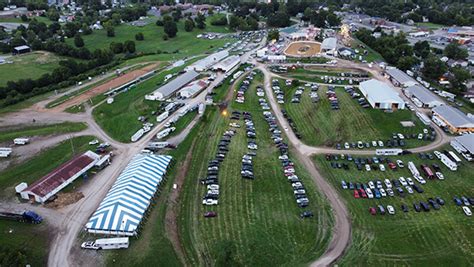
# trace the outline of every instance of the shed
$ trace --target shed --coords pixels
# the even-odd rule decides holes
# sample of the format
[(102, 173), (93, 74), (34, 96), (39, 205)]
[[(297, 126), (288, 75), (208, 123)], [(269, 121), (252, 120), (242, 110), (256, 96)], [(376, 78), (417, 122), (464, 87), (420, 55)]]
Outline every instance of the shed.
[(403, 101), (395, 90), (385, 83), (374, 79), (366, 81), (360, 83), (359, 88), (361, 92), (367, 100), (372, 107), (376, 109), (391, 110), (405, 109), (405, 102)]
[(30, 52), (31, 52), (31, 48), (29, 46), (23, 45), (22, 46), (18, 46), (13, 48), (13, 53), (14, 55), (27, 53)]
[(193, 70), (188, 70), (183, 74), (179, 76), (170, 82), (162, 86), (150, 94), (145, 96), (145, 99), (150, 100), (162, 100), (168, 97), (176, 92), (184, 86), (195, 79), (200, 74)]
[(324, 39), (321, 45), (321, 52), (324, 52), (328, 54), (334, 54), (336, 50), (337, 46), (337, 39), (333, 37), (329, 38)]
[(239, 56), (235, 55), (228, 57), (222, 61), (216, 64), (213, 68), (213, 70), (218, 71), (222, 71), (226, 73), (228, 72), (241, 63), (240, 58)]
[(445, 104), (442, 99), (424, 87), (420, 85), (414, 85), (409, 87), (404, 90), (406, 95), (412, 99), (416, 98), (417, 100), (421, 102), (423, 108), (431, 108)]
[(408, 87), (419, 84), (418, 83), (414, 78), (413, 78), (404, 72), (396, 68), (387, 68), (386, 71), (387, 75), (389, 75), (390, 79), (395, 86)]

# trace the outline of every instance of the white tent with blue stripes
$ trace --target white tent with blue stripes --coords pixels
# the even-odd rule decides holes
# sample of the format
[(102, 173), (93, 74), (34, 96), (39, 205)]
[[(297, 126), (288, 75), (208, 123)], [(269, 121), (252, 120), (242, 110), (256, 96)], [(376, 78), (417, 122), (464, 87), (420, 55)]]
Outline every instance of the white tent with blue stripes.
[(146, 211), (150, 205), (151, 201), (157, 190), (166, 172), (172, 157), (165, 155), (160, 155), (138, 154), (130, 162), (120, 175), (104, 199), (89, 220), (85, 227), (88, 232), (100, 234), (119, 235), (132, 236), (137, 235), (137, 230)]

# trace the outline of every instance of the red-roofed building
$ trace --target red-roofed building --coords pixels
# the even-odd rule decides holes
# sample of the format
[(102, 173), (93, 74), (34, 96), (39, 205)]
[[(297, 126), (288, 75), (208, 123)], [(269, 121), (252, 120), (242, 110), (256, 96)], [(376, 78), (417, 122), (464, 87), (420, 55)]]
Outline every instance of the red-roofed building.
[(26, 188), (21, 193), (22, 197), (28, 196), (28, 200), (32, 195), (37, 203), (43, 203), (89, 170), (100, 160), (100, 156), (90, 151), (88, 151), (83, 154), (76, 156), (49, 173)]

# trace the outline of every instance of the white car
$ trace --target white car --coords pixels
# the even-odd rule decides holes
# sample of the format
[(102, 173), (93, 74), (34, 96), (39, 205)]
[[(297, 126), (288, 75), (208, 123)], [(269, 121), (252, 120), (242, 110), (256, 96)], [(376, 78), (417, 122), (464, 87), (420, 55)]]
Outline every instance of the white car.
[(210, 184), (212, 185), (208, 185), (207, 188), (209, 190), (219, 190), (219, 185), (215, 184)]
[(348, 142), (347, 141), (344, 145), (345, 150), (346, 149), (350, 149), (350, 146)]
[(417, 176), (414, 176), (414, 180), (415, 179), (421, 184), (426, 184), (426, 180), (420, 176), (419, 175), (415, 175)]
[(390, 215), (394, 215), (395, 214), (395, 210), (393, 206), (389, 205), (387, 206), (387, 210)]
[(383, 164), (379, 164), (379, 167), (380, 171), (384, 172), (386, 170)]
[(394, 195), (394, 191), (390, 188), (387, 188), (386, 190), (388, 195), (391, 197), (395, 196)]
[(84, 242), (81, 244), (81, 248), (87, 249), (98, 250), (100, 247), (93, 241), (87, 241), (89, 242)]
[(409, 186), (405, 186), (405, 187), (409, 194), (413, 194), (414, 193), (413, 189)]
[(465, 206), (462, 207), (464, 212), (466, 216), (472, 216), (472, 213), (469, 207)]
[(405, 139), (404, 135), (400, 133), (397, 134), (397, 135), (399, 139), (403, 140), (404, 139)]
[(366, 171), (371, 171), (371, 168), (369, 164), (366, 164), (365, 167)]
[(423, 134), (419, 133), (421, 134), (418, 134), (418, 140), (422, 140), (423, 138)]
[(259, 147), (255, 144), (249, 144), (248, 147), (248, 149), (255, 150), (259, 149), (257, 148)]
[(90, 140), (89, 145), (95, 145), (99, 143), (100, 142), (96, 139), (91, 141)]
[(397, 166), (400, 168), (404, 168), (404, 164), (402, 160), (396, 160)]
[(280, 158), (278, 159), (283, 160), (287, 160), (288, 158), (288, 156), (286, 154), (278, 157)]
[(384, 145), (383, 141), (378, 141), (378, 145), (379, 147), (383, 147)]
[(295, 169), (293, 168), (288, 168), (290, 169), (286, 169), (285, 168), (284, 173), (294, 173), (295, 171)]
[(387, 195), (386, 191), (382, 188), (380, 189), (379, 190), (379, 191), (382, 197), (386, 197)]
[(406, 180), (408, 184), (408, 185), (413, 186), (414, 184), (413, 180), (412, 179), (408, 177), (407, 179), (406, 177)]
[(373, 181), (369, 181), (368, 184), (369, 188), (373, 190), (374, 188), (375, 190), (375, 186), (373, 182)]
[(372, 146), (375, 147), (377, 146), (377, 141), (372, 141)]
[(428, 134), (428, 129), (424, 128), (426, 129), (423, 129), (423, 133), (426, 134)]
[(384, 182), (386, 186), (386, 188), (392, 188), (392, 185), (389, 179), (385, 179)]
[(444, 180), (444, 176), (441, 172), (437, 172), (435, 173), (438, 179), (440, 180)]
[(370, 188), (367, 188), (366, 191), (367, 197), (370, 199), (374, 198), (374, 196)]
[(408, 184), (405, 179), (404, 177), (400, 177), (399, 180), (402, 185), (403, 186), (407, 186)]
[(292, 183), (292, 187), (298, 187), (303, 186), (301, 182), (294, 182), (296, 183)]
[(214, 199), (204, 199), (202, 202), (203, 205), (208, 205), (206, 206), (214, 205), (218, 205), (218, 200)]

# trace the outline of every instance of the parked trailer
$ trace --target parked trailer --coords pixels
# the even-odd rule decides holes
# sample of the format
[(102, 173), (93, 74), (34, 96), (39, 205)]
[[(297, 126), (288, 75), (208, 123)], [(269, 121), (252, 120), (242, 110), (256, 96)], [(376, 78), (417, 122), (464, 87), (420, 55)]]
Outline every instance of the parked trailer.
[(169, 112), (171, 110), (175, 107), (176, 104), (173, 102), (171, 103), (170, 103), (165, 107), (165, 111)]
[(467, 150), (460, 144), (456, 140), (452, 140), (450, 143), (451, 147), (453, 147), (458, 153), (462, 154), (467, 152)]
[(440, 158), (441, 162), (452, 171), (456, 171), (457, 169), (457, 164), (449, 159), (446, 155), (441, 153)]
[(402, 149), (376, 149), (376, 155), (388, 155), (386, 156), (395, 155), (402, 155), (403, 151)]
[(128, 248), (129, 244), (129, 238), (127, 237), (121, 237), (119, 238), (108, 238), (98, 239), (94, 241), (88, 241), (81, 244), (81, 248), (88, 249), (98, 250), (107, 249), (123, 249)]
[(144, 134), (144, 129), (142, 128), (140, 129), (131, 137), (131, 141), (134, 142), (138, 141)]
[(430, 119), (424, 114), (420, 112), (417, 112), (416, 114), (418, 118), (422, 121), (422, 123), (426, 125), (430, 125), (431, 123)]
[(448, 153), (454, 161), (455, 162), (458, 164), (461, 163), (461, 159), (452, 151), (447, 151)]
[(177, 128), (174, 127), (169, 127), (171, 128), (167, 128), (158, 133), (156, 136), (157, 139), (161, 139), (167, 136), (173, 131)]
[(15, 145), (25, 145), (29, 143), (30, 139), (28, 138), (16, 138), (13, 140)]
[(161, 114), (158, 116), (157, 115), (157, 119), (156, 119), (158, 123), (162, 122), (163, 121), (169, 116), (169, 112), (167, 111), (165, 111), (165, 112)]
[(421, 164), (420, 167), (424, 173), (427, 177), (429, 179), (434, 179), (435, 177), (434, 173), (432, 171), (427, 165), (423, 164)]
[(167, 142), (149, 142), (147, 146), (147, 148), (159, 149), (167, 147), (170, 144)]
[(408, 168), (414, 177), (415, 176), (420, 176), (420, 174), (416, 167), (414, 163), (410, 161), (409, 163), (408, 161)]
[(4, 219), (17, 221), (22, 222), (26, 222), (38, 224), (42, 222), (43, 218), (36, 213), (32, 211), (26, 211), (22, 213), (6, 212), (1, 212), (0, 210), (0, 219)]
[(12, 152), (12, 149), (7, 147), (0, 147), (0, 158), (4, 158), (9, 157), (9, 156)]
[(205, 105), (202, 103), (200, 103), (198, 109), (198, 114), (203, 114), (205, 109)]

